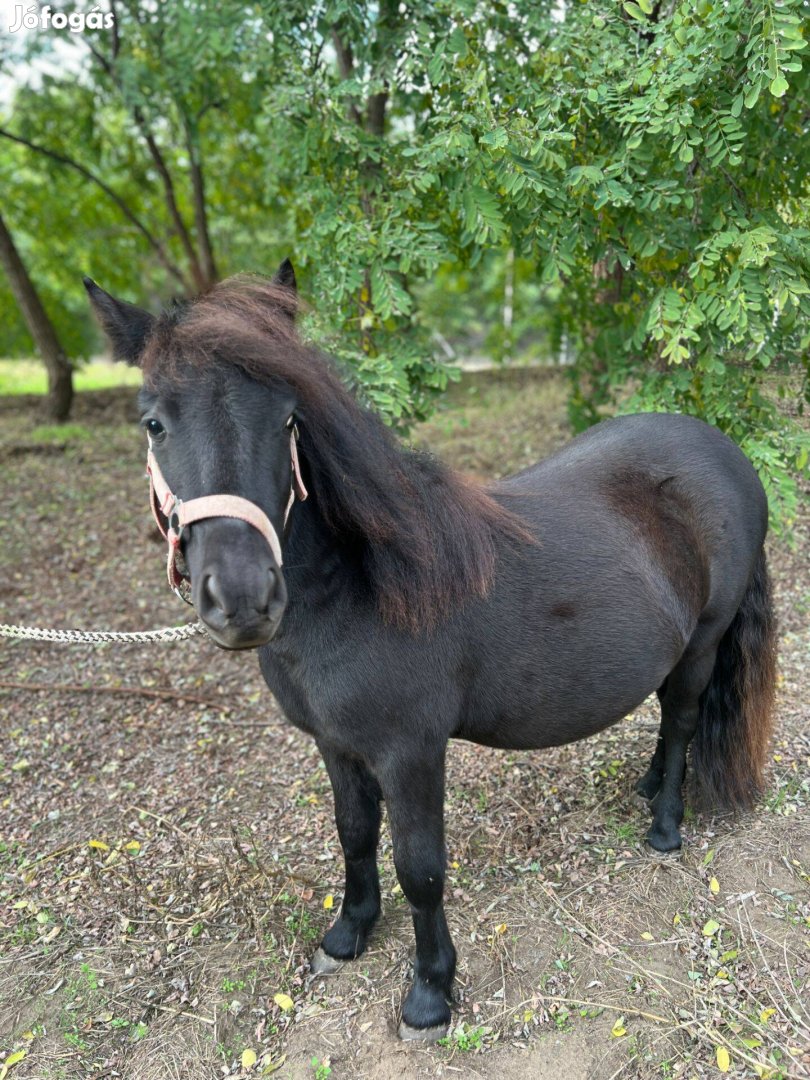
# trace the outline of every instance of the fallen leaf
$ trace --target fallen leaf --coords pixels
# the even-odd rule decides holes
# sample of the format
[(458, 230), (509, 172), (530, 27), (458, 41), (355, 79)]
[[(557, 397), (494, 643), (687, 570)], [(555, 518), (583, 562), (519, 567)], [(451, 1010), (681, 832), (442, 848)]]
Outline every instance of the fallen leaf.
[(646, 941), (653, 941), (654, 939), (653, 934), (647, 931), (641, 933), (641, 938)]
[(702, 930), (703, 936), (712, 937), (720, 930), (720, 925), (715, 919), (709, 919), (704, 925)]
[(27, 1050), (21, 1050), (13, 1053), (7, 1058), (0, 1069), (0, 1080), (4, 1080), (8, 1073), (11, 1067), (23, 1060), (27, 1054)]
[(495, 933), (501, 935), (505, 934), (507, 929), (507, 924), (501, 923), (495, 927)]
[(617, 1019), (612, 1028), (611, 1035), (615, 1038), (623, 1037), (627, 1033), (624, 1024), (626, 1019), (622, 1016)]
[(251, 1070), (257, 1062), (257, 1053), (252, 1049), (248, 1048), (243, 1051), (241, 1057), (241, 1067), (247, 1071)]
[(282, 1054), (278, 1059), (264, 1066), (261, 1075), (266, 1076), (275, 1072), (286, 1062), (286, 1054)]
[(759, 1018), (761, 1023), (767, 1024), (769, 1020), (776, 1012), (776, 1008), (765, 1008), (760, 1014)]
[(717, 1066), (720, 1072), (725, 1073), (729, 1071), (730, 1065), (730, 1058), (728, 1050), (722, 1046), (717, 1046), (716, 1053)]
[(282, 993), (278, 993), (274, 995), (274, 1001), (284, 1012), (288, 1012), (294, 1009), (294, 1000), (286, 994)]
[(88, 841), (88, 847), (102, 851), (109, 851), (109, 845), (108, 845), (102, 841), (96, 839), (92, 839)]
[(718, 881), (716, 877), (712, 877), (709, 884), (709, 887), (712, 894), (717, 895), (720, 890), (720, 886)]
[(328, 894), (323, 901), (323, 908), (328, 911), (332, 909), (334, 905), (334, 897), (332, 894)]

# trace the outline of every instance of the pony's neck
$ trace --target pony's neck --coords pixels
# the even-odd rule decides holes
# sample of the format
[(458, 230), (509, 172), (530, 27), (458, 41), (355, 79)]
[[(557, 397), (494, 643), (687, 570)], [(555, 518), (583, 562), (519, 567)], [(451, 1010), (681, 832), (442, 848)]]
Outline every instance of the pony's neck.
[(318, 505), (317, 495), (310, 486), (308, 497), (304, 502), (296, 500), (291, 509), (288, 529), (282, 541), (284, 562), (283, 569), (290, 602), (296, 608), (302, 607), (311, 614), (312, 605), (317, 604), (320, 611), (328, 599), (336, 599), (351, 577), (356, 578), (361, 561), (357, 551), (342, 542), (325, 521)]
[(361, 411), (342, 387), (329, 410), (302, 410), (300, 452), (311, 500), (294, 508), (285, 563), (291, 568), (300, 563), (308, 568), (307, 580), (324, 582), (327, 566), (333, 579), (340, 568), (349, 573), (348, 588), (358, 596), (371, 596), (383, 621), (417, 632), (430, 629), (471, 597), (485, 595), (493, 578), (498, 547), (506, 540), (528, 540), (527, 526), (480, 486), (469, 482), (430, 456), (402, 448), (377, 417)]

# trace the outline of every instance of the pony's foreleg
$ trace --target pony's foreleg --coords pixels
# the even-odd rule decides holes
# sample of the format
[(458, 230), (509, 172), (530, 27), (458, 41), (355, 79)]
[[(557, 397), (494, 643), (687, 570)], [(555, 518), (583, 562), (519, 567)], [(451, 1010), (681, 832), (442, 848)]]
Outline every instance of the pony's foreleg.
[(699, 715), (699, 699), (711, 676), (716, 656), (716, 646), (697, 654), (690, 649), (681, 659), (675, 669), (669, 674), (661, 701), (664, 769), (660, 788), (653, 804), (654, 819), (647, 838), (651, 846), (660, 851), (675, 850), (681, 846), (680, 826), (684, 813), (682, 793), (688, 747), (697, 727)]
[(327, 974), (337, 969), (343, 961), (356, 958), (365, 950), (368, 936), (380, 912), (380, 890), (376, 856), (381, 816), (380, 805), (381, 791), (378, 783), (361, 762), (330, 751), (322, 746), (321, 750), (334, 792), (336, 823), (345, 861), (345, 889), (339, 917), (325, 935), (311, 962), (311, 970), (317, 974)]
[(399, 1034), (401, 1038), (433, 1040), (445, 1036), (451, 1017), (449, 1005), (455, 971), (456, 956), (443, 909), (443, 894), (446, 858), (443, 830), (444, 773), (444, 751), (444, 747), (428, 757), (422, 747), (418, 757), (408, 761), (399, 756), (380, 776), (390, 822), (397, 877), (411, 908), (416, 942), (413, 984), (404, 1001)]

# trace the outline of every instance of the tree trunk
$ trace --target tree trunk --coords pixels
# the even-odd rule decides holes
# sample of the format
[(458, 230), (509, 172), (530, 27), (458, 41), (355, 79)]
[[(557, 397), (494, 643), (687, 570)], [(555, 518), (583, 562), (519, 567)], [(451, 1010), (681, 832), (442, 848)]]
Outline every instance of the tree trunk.
[(15, 246), (12, 238), (0, 214), (0, 262), (7, 276), (13, 293), (37, 349), (46, 367), (48, 379), (48, 392), (46, 400), (46, 412), (53, 420), (62, 421), (68, 418), (73, 396), (72, 367), (58, 339), (57, 335)]

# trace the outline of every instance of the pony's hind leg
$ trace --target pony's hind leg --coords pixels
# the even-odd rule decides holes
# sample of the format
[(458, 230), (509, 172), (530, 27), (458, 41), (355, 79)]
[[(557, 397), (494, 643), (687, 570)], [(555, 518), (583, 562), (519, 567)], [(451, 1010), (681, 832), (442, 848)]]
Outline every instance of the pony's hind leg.
[[(663, 780), (665, 759), (664, 726), (663, 719), (660, 726), (655, 750), (649, 768), (639, 779), (635, 785), (635, 791), (645, 799), (651, 800), (657, 795)], [(663, 703), (663, 698), (666, 691), (667, 681), (666, 679), (657, 692), (659, 703)]]
[(336, 824), (344, 855), (346, 872), (344, 898), (338, 918), (325, 935), (311, 962), (311, 971), (316, 974), (328, 974), (340, 967), (342, 962), (358, 957), (365, 949), (368, 937), (380, 911), (380, 890), (376, 857), (381, 817), (380, 805), (381, 791), (378, 783), (361, 762), (332, 752), (321, 745), (321, 750), (334, 791)]
[(710, 680), (716, 657), (716, 644), (698, 653), (691, 646), (668, 677), (661, 701), (664, 756), (664, 770), (660, 788), (653, 803), (654, 819), (647, 838), (651, 846), (660, 851), (675, 850), (681, 846), (679, 827), (683, 819), (684, 807), (682, 792), (688, 747), (697, 727), (700, 697)]

